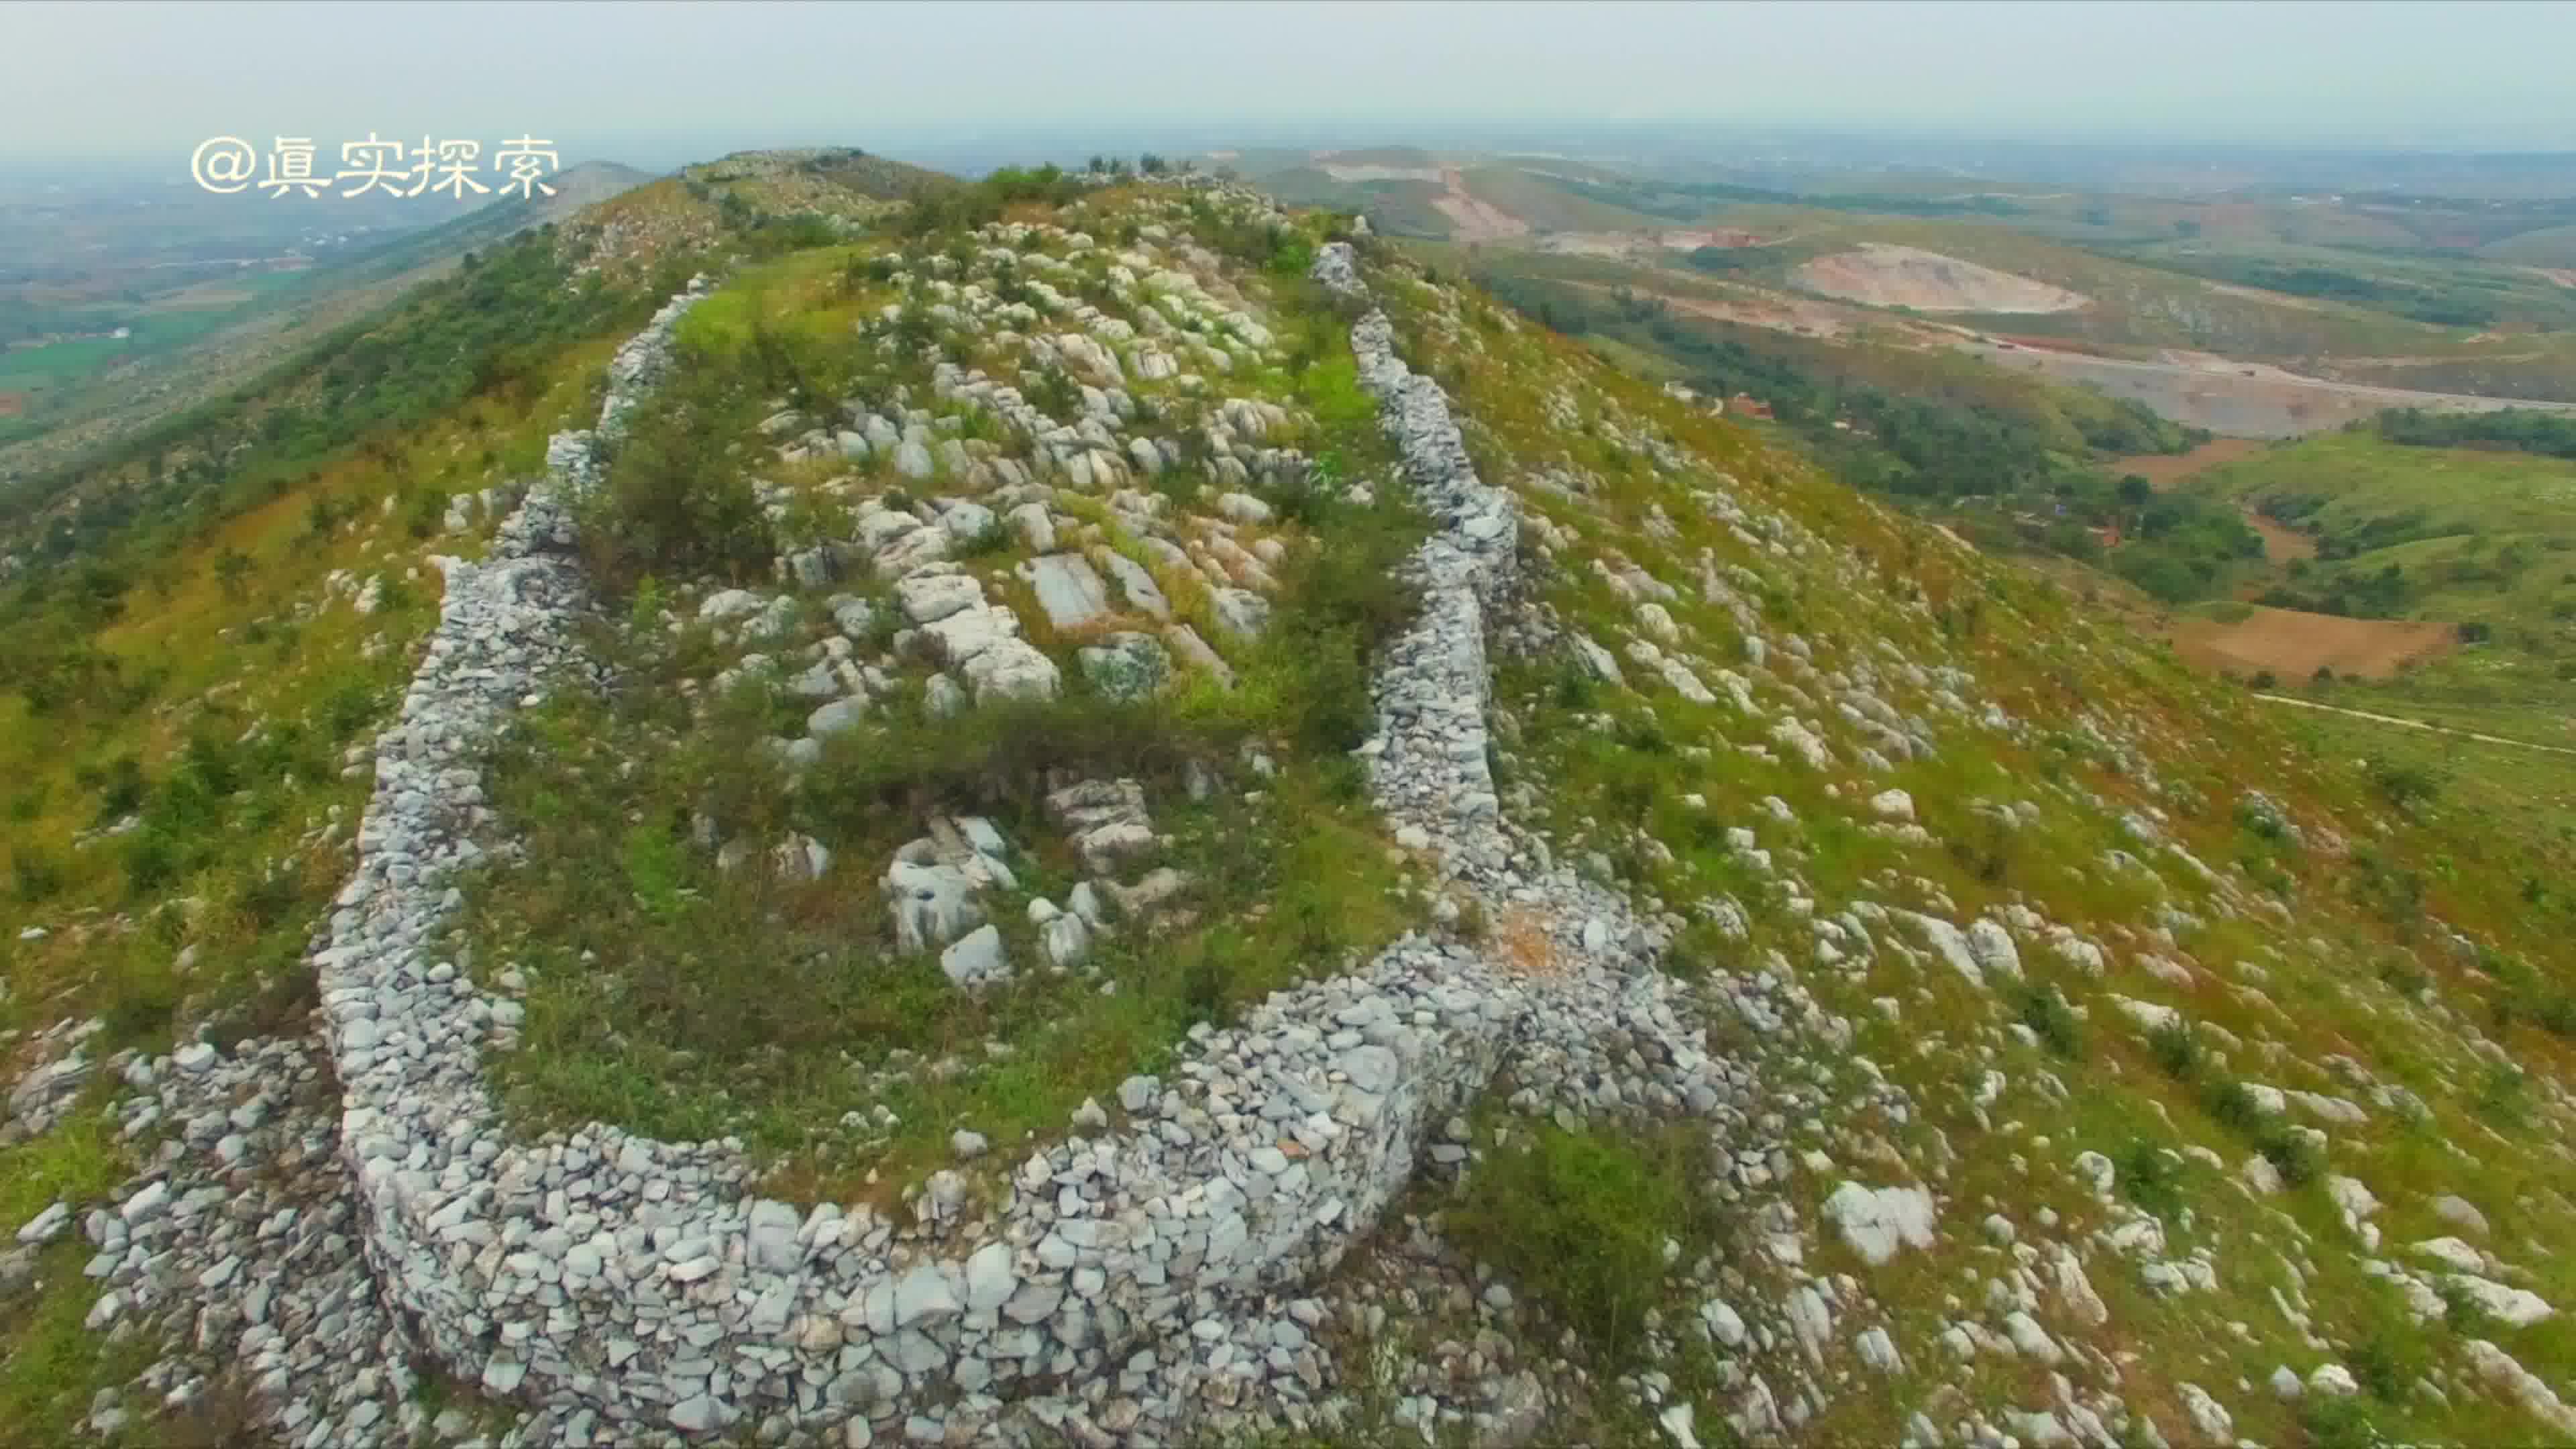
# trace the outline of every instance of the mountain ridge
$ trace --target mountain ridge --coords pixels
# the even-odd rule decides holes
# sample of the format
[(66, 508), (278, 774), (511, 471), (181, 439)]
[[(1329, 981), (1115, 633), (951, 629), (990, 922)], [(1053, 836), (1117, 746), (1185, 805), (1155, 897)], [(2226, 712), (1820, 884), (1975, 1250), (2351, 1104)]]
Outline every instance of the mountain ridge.
[[(308, 1438), (823, 1442), (1242, 1442), (2227, 1441), (2238, 1432), (2325, 1444), (2568, 1427), (2558, 1267), (2576, 1212), (2548, 1175), (2569, 1154), (2563, 921), (2542, 854), (2294, 742), (2258, 705), (2088, 618), (2070, 593), (1912, 522), (1324, 216), (1199, 183), (1065, 184), (1012, 177), (942, 231), (869, 209), (681, 293), (634, 342), (577, 334), (514, 405), (470, 401), (425, 457), (510, 429), (511, 468), (444, 474), (416, 532), (364, 507), (315, 527), (300, 651), (400, 668), (400, 715), (272, 809), (312, 828), (315, 1048), (290, 995), (250, 1034), (66, 1020), (12, 1095), (12, 1166), (31, 1184), (24, 1270), (63, 1331), (182, 1321), (273, 1262), (281, 1292), (213, 1330), (250, 1368), (236, 1400), (211, 1356), (107, 1364), (70, 1413), (108, 1435), (151, 1423), (130, 1379)], [(967, 1013), (957, 1036), (864, 1063), (921, 1123), (813, 1122), (801, 1147), (659, 1147), (613, 1121), (556, 1131), (471, 1100), (569, 1027), (629, 1055), (742, 1052), (726, 1121), (758, 1126), (766, 1042), (732, 1043), (621, 1005), (655, 940), (745, 892), (734, 948), (781, 950), (799, 911), (879, 937), (857, 957), (795, 960)], [(475, 777), (493, 747), (545, 750), (594, 673), (536, 667), (574, 644), (617, 666), (600, 709), (641, 713), (624, 768), (658, 781), (660, 735), (717, 743), (729, 772), (617, 822), (611, 874), (643, 934), (549, 941), (493, 933), (494, 911), (553, 879), (506, 838), (592, 806)], [(1388, 899), (1360, 938), (1327, 929), (1365, 897), (1293, 860), (1242, 895), (1191, 824), (1202, 808), (1294, 856), (1272, 792), (1304, 812), (1348, 811)], [(1036, 1089), (1010, 1073), (1051, 1034), (967, 1003), (1153, 998), (1192, 1003)], [(12, 948), (68, 1008), (116, 958), (63, 956), (114, 932), (59, 913)], [(207, 742), (140, 791), (157, 830), (183, 802), (266, 791)], [(1041, 733), (967, 779), (904, 751), (973, 746), (980, 719)], [(1313, 569), (1402, 544), (1402, 605)], [(758, 523), (751, 565), (650, 509)], [(98, 1123), (135, 1143), (136, 1168), (68, 1156)], [(1249, 969), (1280, 917), (1288, 981)], [(344, 486), (393, 503), (406, 462)], [(341, 1306), (327, 1343), (276, 1342)], [(443, 1410), (401, 1354), (427, 1347)], [(586, 572), (610, 607), (572, 610)]]

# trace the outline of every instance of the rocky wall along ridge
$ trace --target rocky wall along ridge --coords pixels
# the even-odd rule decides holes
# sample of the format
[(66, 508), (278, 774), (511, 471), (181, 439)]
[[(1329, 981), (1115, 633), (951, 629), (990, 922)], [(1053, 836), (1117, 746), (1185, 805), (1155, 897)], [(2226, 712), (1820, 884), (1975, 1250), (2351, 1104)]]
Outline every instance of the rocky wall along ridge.
[[(1372, 312), (1353, 332), (1363, 374), (1439, 527), (1417, 557), (1427, 605), (1375, 683), (1384, 729), (1367, 747), (1376, 795), (1405, 841), (1435, 848), (1454, 880), (1541, 911), (1574, 969), (1543, 983), (1508, 978), (1463, 945), (1407, 937), (1357, 975), (1278, 993), (1234, 1029), (1195, 1032), (1191, 1059), (1168, 1080), (1132, 1079), (1119, 1091), (1126, 1129), (1093, 1114), (1078, 1135), (1022, 1164), (998, 1218), (979, 1222), (934, 1183), (922, 1224), (754, 1198), (734, 1143), (659, 1143), (606, 1127), (511, 1142), (479, 1073), (481, 1051), (510, 1045), (517, 1004), (482, 992), (434, 947), (439, 920), (462, 899), (450, 878), (484, 859), (490, 825), (473, 761), (501, 718), (575, 661), (566, 626), (586, 604), (562, 499), (597, 479), (591, 437), (560, 434), (548, 450), (551, 478), (505, 522), (489, 562), (450, 562), (443, 616), (397, 722), (384, 733), (356, 871), (314, 956), (345, 1096), (342, 1151), (360, 1189), (363, 1246), (385, 1297), (441, 1360), (495, 1394), (544, 1399), (587, 1436), (721, 1432), (751, 1417), (776, 1428), (890, 1418), (944, 1401), (951, 1420), (992, 1417), (1005, 1407), (995, 1391), (1040, 1375), (1094, 1383), (1069, 1411), (1116, 1418), (1120, 1345), (1183, 1333), (1328, 1267), (1408, 1177), (1429, 1123), (1459, 1107), (1535, 1032), (1559, 1038), (1540, 1055), (1581, 1062), (1586, 1032), (1618, 1022), (1661, 1042), (1662, 1099), (1709, 1107), (1723, 1078), (1691, 1048), (1656, 986), (1625, 971), (1655, 944), (1611, 894), (1544, 867), (1544, 847), (1515, 843), (1501, 824), (1484, 753), (1483, 591), (1511, 556), (1515, 525), (1508, 497), (1476, 480), (1437, 385), (1404, 369), (1383, 315)], [(617, 355), (599, 431), (610, 438), (668, 361), (670, 327), (705, 291), (693, 284)], [(1348, 252), (1331, 249), (1318, 274), (1349, 273)]]

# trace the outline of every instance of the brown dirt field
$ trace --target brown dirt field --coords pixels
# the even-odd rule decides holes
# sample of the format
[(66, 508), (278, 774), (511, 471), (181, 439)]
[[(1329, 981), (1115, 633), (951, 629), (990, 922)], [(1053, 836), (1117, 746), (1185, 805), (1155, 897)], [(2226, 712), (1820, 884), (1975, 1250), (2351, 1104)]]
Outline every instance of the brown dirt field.
[[(1663, 302), (1678, 311), (1771, 330), (1827, 337), (1840, 337), (1851, 331), (1856, 314), (1831, 304), (1748, 290), (1726, 299), (1661, 292), (1640, 293)], [(1576, 283), (1572, 285), (1607, 294), (1617, 290), (1608, 283)]]
[(1449, 218), (1456, 227), (1451, 240), (1463, 243), (1502, 240), (1527, 235), (1532, 229), (1529, 223), (1469, 194), (1460, 169), (1448, 168), (1441, 172), (1446, 194), (1432, 199), (1431, 204)]
[(2304, 682), (2322, 665), (2337, 674), (2376, 679), (2392, 678), (2403, 663), (2438, 656), (2456, 645), (2456, 625), (2441, 622), (2356, 619), (2255, 605), (2249, 617), (2233, 625), (2200, 618), (2179, 620), (2169, 631), (2179, 657), (2203, 668), (2240, 673), (2268, 669), (2286, 683)]
[(2066, 289), (1922, 249), (1879, 243), (1864, 243), (1853, 250), (1816, 258), (1795, 269), (1799, 284), (1827, 295), (1878, 306), (1906, 306), (1928, 312), (2041, 313), (2071, 311), (2087, 305), (2090, 299)]
[(1706, 247), (1741, 248), (1765, 245), (1766, 239), (1753, 232), (1737, 229), (1683, 229), (1663, 232), (1656, 240), (1665, 249), (1690, 251)]
[(2263, 539), (2266, 560), (2278, 566), (2299, 559), (2313, 559), (2317, 554), (2316, 541), (2312, 536), (2273, 520), (2250, 508), (2242, 510), (2243, 521)]
[(1546, 253), (1621, 258), (1628, 257), (1651, 244), (1644, 234), (1621, 232), (1602, 232), (1592, 233), (1571, 232), (1552, 234), (1536, 239), (1536, 250)]
[[(2156, 491), (2165, 491), (2206, 469), (2252, 455), (2265, 446), (2258, 440), (2239, 438), (2217, 438), (2180, 455), (2140, 455), (2114, 459), (2106, 466), (2115, 474), (2133, 473), (2146, 477)], [(2244, 522), (2263, 538), (2267, 560), (2276, 565), (2316, 557), (2316, 542), (2311, 536), (2264, 516), (2249, 507), (2242, 510)]]
[(2211, 467), (2241, 459), (2261, 451), (2264, 445), (2258, 440), (2239, 438), (2216, 438), (2182, 454), (2141, 455), (2116, 458), (2105, 466), (2116, 475), (2135, 473), (2145, 477), (2157, 491), (2166, 490)]
[(23, 413), (28, 395), (22, 392), (0, 392), (0, 417), (18, 416)]
[(1328, 164), (1320, 167), (1333, 181), (1348, 183), (1392, 180), (1436, 182), (1442, 179), (1442, 174), (1434, 168), (1357, 164)]

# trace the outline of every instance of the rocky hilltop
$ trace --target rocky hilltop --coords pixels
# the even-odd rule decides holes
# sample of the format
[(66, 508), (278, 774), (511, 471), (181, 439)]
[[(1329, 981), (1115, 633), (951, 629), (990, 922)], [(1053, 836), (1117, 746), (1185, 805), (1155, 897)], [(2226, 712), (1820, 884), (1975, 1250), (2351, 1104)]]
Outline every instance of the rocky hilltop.
[[(481, 397), (443, 427), (518, 439), (412, 515), (356, 509), (357, 566), (314, 577), (291, 648), (381, 661), (403, 680), (310, 789), (303, 947), (148, 1016), (114, 1005), (117, 970), (219, 971), (205, 914), (25, 906), (12, 965), (26, 1014), (8, 1100), (0, 1378), (37, 1442), (386, 1444), (2359, 1444), (2576, 1438), (2569, 1079), (2564, 905), (2349, 762), (2304, 757), (2238, 700), (2093, 620), (2066, 590), (1914, 524), (1426, 270), (1350, 223), (1188, 177), (1116, 182), (1019, 174), (822, 217), (709, 221), (701, 271), (615, 334), (570, 342), (507, 414)], [(563, 268), (593, 268), (611, 223), (567, 229)], [(798, 156), (701, 176), (814, 177)]]

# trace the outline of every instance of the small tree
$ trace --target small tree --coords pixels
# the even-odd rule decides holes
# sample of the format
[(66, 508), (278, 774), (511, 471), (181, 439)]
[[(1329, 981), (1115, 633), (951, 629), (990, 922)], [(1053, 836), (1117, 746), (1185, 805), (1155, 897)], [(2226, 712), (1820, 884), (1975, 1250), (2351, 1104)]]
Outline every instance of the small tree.
[(220, 589), (227, 599), (238, 601), (244, 596), (248, 579), (253, 569), (252, 561), (237, 550), (227, 549), (216, 560), (213, 571)]
[(2390, 805), (2411, 816), (2440, 793), (2443, 782), (2438, 774), (2424, 767), (2382, 759), (2373, 759), (2367, 763), (2371, 784)]
[(642, 414), (609, 463), (605, 484), (583, 501), (582, 540), (596, 572), (613, 586), (624, 586), (647, 574), (682, 577), (711, 574), (730, 579), (752, 578), (766, 569), (772, 551), (767, 522), (747, 475), (721, 442), (737, 427), (738, 401), (719, 395), (709, 373), (688, 374), (657, 398), (657, 407)]

